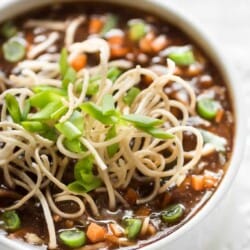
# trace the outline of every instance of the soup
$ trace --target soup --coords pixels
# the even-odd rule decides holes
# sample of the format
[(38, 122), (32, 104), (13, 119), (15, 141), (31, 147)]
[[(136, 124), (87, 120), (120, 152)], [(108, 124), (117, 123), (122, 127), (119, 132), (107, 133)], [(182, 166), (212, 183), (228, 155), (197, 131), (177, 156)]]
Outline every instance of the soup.
[(234, 116), (227, 86), (215, 66), (206, 54), (182, 31), (156, 16), (137, 10), (108, 4), (80, 3), (54, 4), (1, 24), (0, 76), (1, 96), (0, 147), (1, 185), (0, 194), (1, 226), (9, 238), (23, 240), (29, 243), (50, 249), (113, 249), (122, 248), (137, 249), (168, 235), (176, 230), (196, 214), (216, 190), (226, 171), (232, 153), (234, 133)]

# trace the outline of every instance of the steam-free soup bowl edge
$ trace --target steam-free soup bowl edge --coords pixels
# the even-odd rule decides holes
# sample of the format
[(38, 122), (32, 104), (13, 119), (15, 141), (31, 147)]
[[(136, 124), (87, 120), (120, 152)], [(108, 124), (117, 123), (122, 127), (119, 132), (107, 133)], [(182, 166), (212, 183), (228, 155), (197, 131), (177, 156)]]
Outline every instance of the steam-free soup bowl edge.
[[(228, 170), (219, 187), (210, 200), (206, 204), (194, 217), (172, 234), (147, 246), (143, 247), (143, 250), (164, 249), (177, 239), (180, 239), (186, 232), (191, 230), (199, 222), (201, 222), (204, 217), (208, 215), (222, 199), (231, 186), (232, 182), (236, 175), (239, 169), (240, 163), (244, 149), (245, 126), (243, 110), (244, 110), (241, 89), (237, 87), (237, 83), (232, 75), (232, 71), (227, 61), (222, 57), (221, 52), (217, 50), (210, 38), (210, 37), (205, 34), (202, 28), (198, 27), (195, 22), (168, 3), (160, 2), (153, 0), (99, 0), (94, 0), (94, 1), (115, 3), (134, 7), (148, 11), (161, 17), (183, 30), (206, 52), (221, 73), (230, 91), (236, 120), (234, 147), (231, 161)], [(72, 0), (38, 0), (34, 1), (28, 0), (8, 0), (0, 3), (0, 21), (13, 17), (24, 12), (53, 2), (72, 2)], [(7, 239), (4, 235), (0, 235), (0, 246), (1, 250), (11, 250), (9, 249), (24, 250), (37, 249), (36, 247), (30, 246), (19, 241)]]

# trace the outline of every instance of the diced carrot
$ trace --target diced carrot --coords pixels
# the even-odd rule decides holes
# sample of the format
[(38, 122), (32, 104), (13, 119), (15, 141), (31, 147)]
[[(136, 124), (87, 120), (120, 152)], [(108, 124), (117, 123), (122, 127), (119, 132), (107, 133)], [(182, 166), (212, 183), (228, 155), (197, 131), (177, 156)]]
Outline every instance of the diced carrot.
[(222, 119), (224, 114), (224, 110), (223, 109), (219, 109), (216, 114), (216, 115), (215, 119), (216, 123), (220, 123)]
[(112, 46), (111, 49), (111, 57), (114, 58), (120, 57), (124, 57), (128, 52), (129, 51), (127, 47), (117, 46)]
[(138, 195), (136, 191), (134, 189), (130, 188), (128, 188), (127, 192), (126, 192), (124, 197), (127, 202), (131, 205), (134, 205), (135, 204), (137, 199), (138, 199)]
[(59, 222), (62, 221), (62, 217), (56, 214), (54, 216), (53, 214), (53, 219), (55, 222)]
[(209, 188), (214, 188), (218, 183), (218, 179), (214, 177), (209, 175), (205, 175), (204, 178), (204, 188), (211, 189)]
[(202, 175), (192, 175), (191, 185), (194, 190), (197, 191), (202, 191), (204, 188), (204, 176)]
[(143, 206), (141, 207), (136, 211), (136, 215), (139, 216), (147, 216), (151, 213), (151, 209), (147, 207)]
[(151, 47), (154, 52), (158, 52), (165, 48), (166, 47), (168, 43), (167, 39), (165, 35), (161, 35), (159, 36), (152, 41), (151, 46)]
[(160, 205), (161, 205), (162, 208), (166, 208), (166, 207), (171, 201), (172, 197), (171, 193), (165, 193)]
[(110, 224), (109, 225), (109, 226), (113, 234), (117, 237), (121, 237), (123, 234), (122, 230), (121, 229), (117, 224), (113, 223), (112, 223)]
[(156, 233), (157, 232), (155, 227), (151, 224), (149, 224), (147, 229), (147, 233), (150, 235), (155, 235)]
[(78, 71), (85, 67), (87, 62), (87, 56), (84, 54), (80, 54), (74, 58), (71, 63), (71, 66), (77, 71)]
[(177, 66), (176, 65), (174, 72), (174, 74), (180, 76), (178, 75), (182, 75), (183, 72), (181, 68)]
[(146, 75), (142, 76), (142, 78), (143, 83), (147, 84), (145, 85), (150, 85), (153, 81), (153, 80), (150, 76)]
[(106, 240), (114, 244), (119, 244), (119, 238), (114, 235), (110, 234), (106, 234), (105, 236), (105, 240)]
[(99, 242), (104, 240), (105, 238), (106, 233), (106, 229), (103, 227), (97, 224), (92, 222), (88, 227), (87, 231), (86, 233), (89, 240), (93, 243)]
[(114, 35), (116, 36), (112, 36), (108, 38), (108, 42), (110, 45), (111, 46), (116, 46), (120, 45), (121, 46), (124, 42), (124, 36), (120, 35)]
[(140, 39), (139, 43), (139, 47), (141, 51), (145, 53), (149, 53), (152, 52), (151, 41), (149, 40), (145, 37), (141, 39)]
[(198, 75), (202, 72), (203, 68), (202, 68), (201, 64), (197, 63), (196, 64), (192, 64), (188, 66), (188, 67), (184, 72), (185, 76), (190, 77), (194, 77)]
[(95, 34), (100, 32), (102, 28), (103, 24), (103, 23), (100, 18), (98, 18), (94, 17), (96, 18), (91, 18), (89, 24), (89, 34)]
[(72, 220), (67, 219), (64, 224), (66, 228), (72, 228), (74, 225), (74, 221)]

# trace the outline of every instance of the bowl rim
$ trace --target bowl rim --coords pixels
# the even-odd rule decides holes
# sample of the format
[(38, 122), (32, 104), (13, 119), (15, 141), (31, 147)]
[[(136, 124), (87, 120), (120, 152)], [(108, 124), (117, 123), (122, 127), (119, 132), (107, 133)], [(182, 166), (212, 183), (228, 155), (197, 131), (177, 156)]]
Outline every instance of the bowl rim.
[[(163, 0), (121, 0), (118, 2), (115, 0), (95, 0), (93, 1), (107, 2), (134, 7), (144, 10), (149, 10), (156, 15), (161, 17), (167, 21), (173, 22), (175, 26), (181, 29), (198, 44), (201, 49), (204, 50), (219, 70), (223, 77), (229, 90), (232, 104), (234, 110), (235, 124), (233, 151), (228, 168), (219, 186), (213, 194), (212, 196), (201, 209), (201, 210), (174, 232), (167, 236), (157, 240), (143, 247), (143, 250), (158, 249), (163, 248), (168, 244), (174, 241), (182, 236), (193, 228), (205, 218), (226, 195), (229, 190), (234, 179), (238, 172), (244, 151), (246, 126), (245, 117), (243, 94), (242, 88), (237, 88), (237, 82), (234, 74), (236, 73), (229, 61), (225, 59), (223, 52), (219, 51), (219, 47), (208, 34), (204, 31), (204, 27), (198, 24), (198, 20), (195, 20), (189, 15), (172, 4)], [(52, 2), (54, 0), (38, 0), (34, 1), (24, 0), (11, 0), (0, 3), (0, 21), (26, 11), (31, 8), (45, 5)], [(18, 240), (11, 240), (0, 234), (0, 243), (6, 244), (5, 246), (20, 250), (24, 248), (27, 244), (20, 244)], [(71, 0), (57, 0), (54, 2), (71, 2)], [(80, 1), (89, 1), (87, 0), (77, 0)], [(27, 249), (31, 249), (28, 245)]]

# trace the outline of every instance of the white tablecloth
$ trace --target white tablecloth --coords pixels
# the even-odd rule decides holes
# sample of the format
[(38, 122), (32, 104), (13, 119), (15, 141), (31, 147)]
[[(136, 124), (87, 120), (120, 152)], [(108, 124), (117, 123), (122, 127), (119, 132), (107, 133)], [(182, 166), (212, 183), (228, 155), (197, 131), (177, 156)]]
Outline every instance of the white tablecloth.
[[(236, 77), (239, 88), (244, 88), (246, 107), (248, 111), (248, 117), (250, 117), (250, 0), (154, 0), (165, 2), (175, 6), (185, 12), (198, 22), (212, 37), (229, 61), (233, 64)], [(250, 137), (248, 137), (245, 152), (240, 171), (230, 191), (227, 196), (213, 212), (201, 223), (193, 230), (166, 248), (168, 250), (250, 250), (250, 154)], [(246, 118), (246, 122), (248, 122), (248, 135), (250, 128), (250, 120)], [(3, 3), (12, 0), (0, 0), (0, 8)]]

